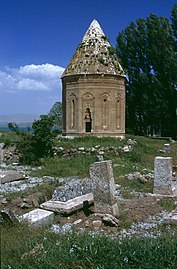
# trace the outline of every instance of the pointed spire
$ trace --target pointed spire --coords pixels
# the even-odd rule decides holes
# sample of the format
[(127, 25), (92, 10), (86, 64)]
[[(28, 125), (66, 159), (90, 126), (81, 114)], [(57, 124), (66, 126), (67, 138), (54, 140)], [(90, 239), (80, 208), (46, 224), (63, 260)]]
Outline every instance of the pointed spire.
[(110, 44), (108, 40), (100, 26), (98, 22), (94, 19), (90, 25), (69, 64), (63, 73), (62, 77), (71, 75), (86, 74), (106, 74), (123, 75), (123, 70), (117, 58), (113, 48)]
[(102, 38), (100, 37), (105, 36), (105, 35), (103, 31), (100, 26), (100, 25), (97, 20), (94, 19), (90, 25), (83, 38), (82, 41), (86, 41), (93, 38), (95, 39), (96, 37), (98, 38)]

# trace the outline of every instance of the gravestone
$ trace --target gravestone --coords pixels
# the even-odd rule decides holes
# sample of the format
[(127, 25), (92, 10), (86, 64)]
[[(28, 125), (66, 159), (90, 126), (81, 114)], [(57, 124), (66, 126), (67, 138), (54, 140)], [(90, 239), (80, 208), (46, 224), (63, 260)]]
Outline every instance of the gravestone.
[(157, 194), (168, 195), (173, 195), (173, 191), (172, 172), (172, 158), (170, 157), (161, 157), (157, 156), (154, 161), (154, 188), (153, 193)]
[(3, 149), (5, 144), (4, 143), (0, 143), (0, 164), (3, 163)]
[(106, 161), (96, 162), (90, 166), (90, 176), (92, 180), (92, 188), (94, 202), (95, 212), (110, 214), (117, 216), (119, 215), (117, 202), (115, 196), (115, 185), (112, 167), (112, 162), (113, 161), (110, 160)]

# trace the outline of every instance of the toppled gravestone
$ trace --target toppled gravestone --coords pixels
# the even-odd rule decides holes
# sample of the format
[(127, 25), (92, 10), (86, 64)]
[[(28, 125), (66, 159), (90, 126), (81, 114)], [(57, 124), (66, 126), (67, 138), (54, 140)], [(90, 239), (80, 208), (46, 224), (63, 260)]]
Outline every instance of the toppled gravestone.
[(52, 199), (40, 205), (41, 208), (64, 214), (68, 214), (81, 208), (85, 206), (89, 206), (93, 203), (92, 184), (91, 180), (90, 179), (70, 178), (70, 180), (66, 181), (66, 183), (62, 186), (57, 187), (53, 194)]
[(112, 166), (112, 162), (113, 161), (109, 160), (108, 161), (96, 162), (90, 166), (90, 176), (92, 180), (93, 188), (92, 193), (93, 191), (93, 193), (95, 212), (110, 214), (117, 217), (119, 215), (117, 202), (115, 196), (115, 184), (113, 174)]

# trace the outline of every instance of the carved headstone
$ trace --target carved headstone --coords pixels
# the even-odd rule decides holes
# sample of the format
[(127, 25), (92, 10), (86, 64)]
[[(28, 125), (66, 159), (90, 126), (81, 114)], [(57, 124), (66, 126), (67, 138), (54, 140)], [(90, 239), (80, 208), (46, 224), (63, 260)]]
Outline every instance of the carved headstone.
[(154, 188), (153, 192), (156, 194), (160, 194), (169, 195), (173, 194), (173, 190), (172, 189), (173, 185), (172, 180), (172, 158), (170, 157), (161, 157), (157, 156), (154, 161)]
[(113, 174), (112, 166), (112, 162), (113, 161), (110, 160), (106, 161), (96, 162), (90, 166), (90, 176), (92, 180), (93, 188), (92, 192), (93, 192), (94, 203), (95, 211), (98, 212), (102, 213), (111, 214), (115, 216), (118, 216), (118, 207), (117, 202), (115, 196), (115, 184)]

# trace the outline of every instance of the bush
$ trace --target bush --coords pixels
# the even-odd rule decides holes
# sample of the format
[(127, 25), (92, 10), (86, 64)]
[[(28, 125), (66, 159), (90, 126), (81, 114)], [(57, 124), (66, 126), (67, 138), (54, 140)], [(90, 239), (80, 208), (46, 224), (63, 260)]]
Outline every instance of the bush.
[(53, 152), (52, 153), (52, 148), (54, 144), (53, 139), (56, 134), (52, 132), (52, 128), (54, 124), (54, 118), (53, 116), (45, 115), (41, 115), (39, 120), (35, 121), (34, 121), (32, 126), (33, 132), (28, 132), (26, 133), (19, 130), (18, 125), (11, 123), (8, 124), (8, 127), (13, 131), (20, 137), (20, 141), (18, 142), (17, 147), (21, 154), (21, 160), (20, 158), (21, 163), (30, 164), (39, 164), (41, 158), (50, 157), (52, 156)]

